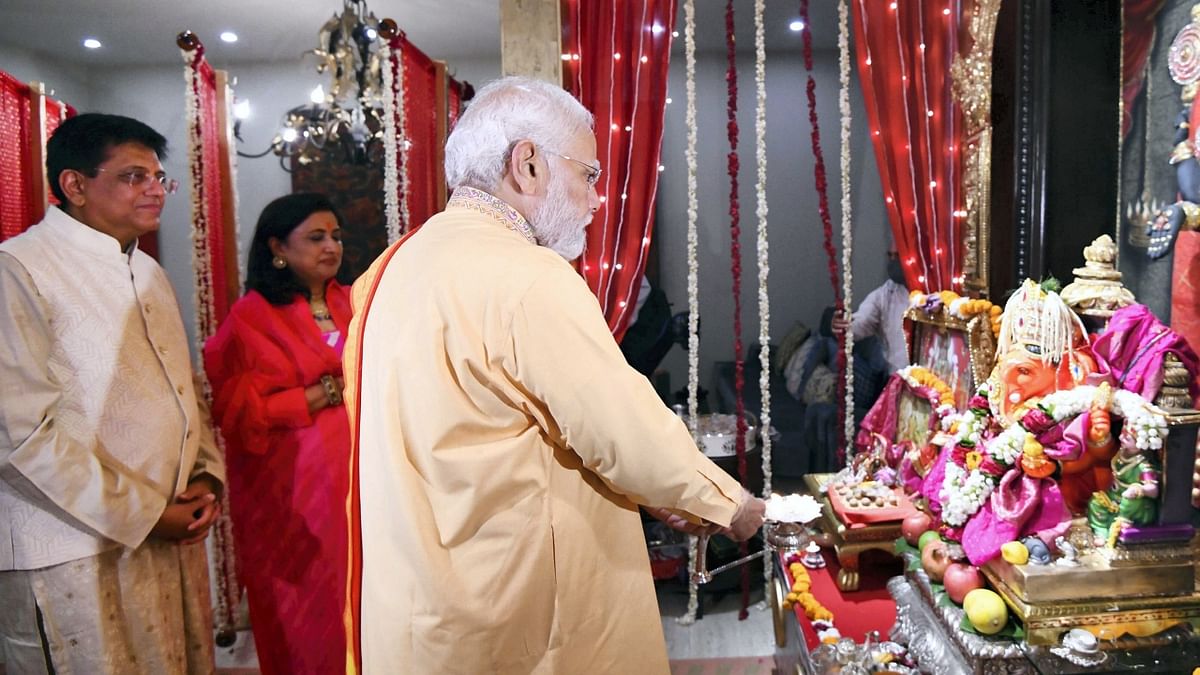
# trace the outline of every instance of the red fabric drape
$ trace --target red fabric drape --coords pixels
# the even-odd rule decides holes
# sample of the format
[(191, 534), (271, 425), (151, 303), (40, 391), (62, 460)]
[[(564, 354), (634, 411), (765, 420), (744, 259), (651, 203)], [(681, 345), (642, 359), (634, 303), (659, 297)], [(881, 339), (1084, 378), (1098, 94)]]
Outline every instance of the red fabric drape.
[(968, 0), (948, 0), (934, 3), (923, 0), (854, 0), (852, 7), (857, 69), (864, 96), (869, 128), (885, 197), (885, 205), (909, 288), (929, 290), (962, 290), (963, 197), (961, 187), (962, 128), (961, 111), (953, 102), (950, 67), (958, 47), (960, 27), (968, 25), (963, 10)]
[(1165, 0), (1124, 0), (1123, 5), (1124, 24), (1122, 38), (1123, 45), (1122, 92), (1124, 103), (1121, 122), (1122, 128), (1122, 139), (1129, 131), (1132, 124), (1131, 112), (1134, 101), (1144, 86), (1146, 73), (1146, 67), (1156, 34), (1156, 18), (1165, 4)]
[(438, 160), (438, 144), (445, 143), (438, 133), (437, 70), (433, 60), (410, 42), (404, 34), (398, 34), (390, 43), (394, 71), (403, 75), (403, 97), (404, 127), (398, 131), (398, 136), (408, 141), (407, 159), (400, 159), (405, 165), (407, 184), (398, 186), (409, 214), (409, 222), (402, 223), (402, 231), (407, 232), (423, 223), (439, 210), (439, 185), (444, 179), (443, 169)]
[[(46, 96), (45, 101), (46, 116), (45, 121), (45, 139), (49, 139), (63, 121), (77, 114), (76, 108), (65, 103)], [(47, 190), (47, 198), (50, 205), (58, 205), (59, 201), (50, 190)], [(40, 220), (41, 216), (37, 216), (34, 220)]]
[(438, 134), (436, 97), (437, 93), (436, 68), (432, 60), (405, 38), (401, 37), (403, 43), (404, 101), (406, 125), (405, 136), (411, 143), (407, 153), (407, 170), (409, 185), (407, 192), (408, 210), (412, 224), (422, 224), (438, 210), (438, 184), (443, 178), (443, 171), (437, 160), (437, 144), (445, 142)]
[(604, 171), (598, 190), (604, 203), (589, 226), (586, 251), (581, 261), (581, 272), (597, 296), (614, 336), (620, 341), (632, 319), (653, 230), (654, 208), (658, 178), (671, 42), (677, 4), (675, 0), (568, 0), (564, 5), (564, 52), (572, 58), (563, 62), (565, 86), (595, 115), (597, 155)]
[(34, 212), (29, 168), (31, 135), (30, 122), (30, 88), (4, 71), (0, 71), (0, 241), (20, 234), (33, 223)]

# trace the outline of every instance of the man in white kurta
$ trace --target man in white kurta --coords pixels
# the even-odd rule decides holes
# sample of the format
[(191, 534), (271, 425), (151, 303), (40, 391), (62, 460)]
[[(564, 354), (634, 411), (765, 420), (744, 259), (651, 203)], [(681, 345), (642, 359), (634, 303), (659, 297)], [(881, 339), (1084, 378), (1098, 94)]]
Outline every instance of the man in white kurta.
[[(356, 314), (346, 352), (348, 395), (357, 423), (356, 487), (351, 503), (360, 558), (354, 565), (350, 606), (356, 662), (368, 673), (667, 673), (666, 651), (637, 505), (670, 508), (698, 522), (727, 526), (736, 538), (748, 538), (762, 522), (762, 504), (698, 451), (682, 421), (665, 408), (646, 379), (626, 364), (587, 285), (567, 261), (580, 253), (585, 228), (599, 202), (593, 184), (599, 174), (588, 114), (560, 88), (510, 77), (483, 88), (447, 144), (447, 175), (455, 191), (445, 210), (379, 259), (354, 287)], [(469, 163), (471, 157), (502, 159), (492, 183)]]
[(216, 494), (224, 480), (224, 466), (193, 384), (191, 362), (175, 296), (161, 267), (135, 246), (135, 237), (156, 228), (165, 194), (159, 159), (166, 142), (157, 133), (132, 119), (101, 115), (83, 115), (63, 123), (48, 146), (48, 163), (62, 207), (51, 207), (42, 222), (0, 245), (0, 539), (0, 634), (8, 673), (205, 673), (213, 670), (212, 622), (203, 538), (217, 511)]

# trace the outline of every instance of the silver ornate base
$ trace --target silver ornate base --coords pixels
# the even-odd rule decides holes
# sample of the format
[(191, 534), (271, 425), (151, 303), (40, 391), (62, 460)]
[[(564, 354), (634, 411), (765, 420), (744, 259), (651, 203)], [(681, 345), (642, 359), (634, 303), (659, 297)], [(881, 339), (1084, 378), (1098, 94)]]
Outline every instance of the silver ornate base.
[(1102, 641), (1105, 658), (1082, 664), (1055, 653), (1056, 647), (1033, 646), (1000, 638), (990, 638), (963, 631), (960, 627), (964, 612), (957, 606), (936, 607), (928, 577), (923, 571), (917, 570), (888, 580), (887, 588), (897, 604), (897, 621), (890, 632), (891, 639), (905, 645), (922, 672), (955, 675), (988, 675), (1038, 673), (1070, 674), (1088, 672), (1190, 672), (1200, 660), (1200, 640), (1185, 627), (1178, 627), (1149, 638), (1124, 637), (1118, 640)]

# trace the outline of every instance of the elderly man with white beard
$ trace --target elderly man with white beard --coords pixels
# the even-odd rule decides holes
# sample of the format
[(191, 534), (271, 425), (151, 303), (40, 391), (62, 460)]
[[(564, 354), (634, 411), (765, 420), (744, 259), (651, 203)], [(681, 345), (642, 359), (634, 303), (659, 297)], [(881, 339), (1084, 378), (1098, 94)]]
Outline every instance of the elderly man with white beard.
[(597, 301), (569, 262), (582, 254), (588, 224), (600, 203), (595, 187), (601, 173), (590, 114), (563, 89), (525, 78), (505, 78), (484, 87), (458, 122), (446, 145), (446, 175), (453, 194), (446, 209), (382, 255), (353, 287), (355, 314), (345, 352), (346, 396), (355, 437), (350, 505), (352, 548), (347, 622), (353, 670), (370, 673), (667, 673), (668, 663), (637, 505), (650, 506), (678, 526), (718, 531), (744, 541), (761, 526), (764, 505), (700, 453), (683, 423), (663, 405), (645, 378), (628, 366), (607, 328)]

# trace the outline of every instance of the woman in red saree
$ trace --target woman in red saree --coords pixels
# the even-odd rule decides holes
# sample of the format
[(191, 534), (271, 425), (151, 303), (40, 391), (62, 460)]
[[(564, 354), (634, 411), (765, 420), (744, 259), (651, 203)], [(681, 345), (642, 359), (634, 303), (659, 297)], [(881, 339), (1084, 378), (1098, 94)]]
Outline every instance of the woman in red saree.
[(270, 202), (259, 218), (247, 260), (247, 292), (233, 307), (216, 335), (204, 347), (204, 361), (213, 392), (213, 414), (226, 442), (230, 504), (240, 576), (246, 586), (258, 659), (263, 673), (343, 673), (345, 642), (342, 620), (347, 551), (346, 495), (348, 487), (349, 425), (341, 399), (342, 381), (341, 353), (350, 318), (348, 290), (334, 279), (342, 260), (340, 217), (324, 195), (295, 193)]

